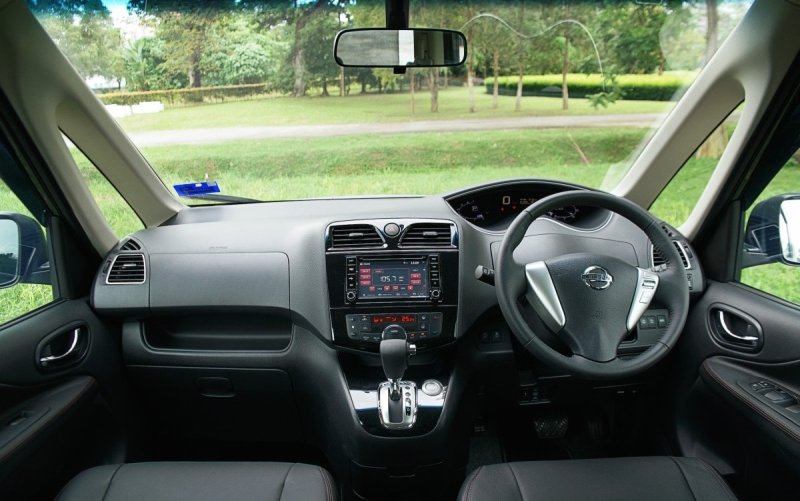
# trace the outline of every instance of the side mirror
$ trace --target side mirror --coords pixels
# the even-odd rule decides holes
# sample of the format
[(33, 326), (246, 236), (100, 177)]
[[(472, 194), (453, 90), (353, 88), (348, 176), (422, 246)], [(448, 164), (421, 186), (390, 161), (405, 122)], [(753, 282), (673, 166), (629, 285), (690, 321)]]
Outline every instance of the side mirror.
[(30, 217), (21, 214), (0, 212), (0, 289), (11, 287), (19, 282), (45, 284), (50, 284), (50, 269), (46, 241), (39, 223)]
[(743, 268), (776, 262), (780, 262), (793, 266), (800, 265), (800, 194), (795, 193), (775, 196), (761, 202), (753, 209), (747, 223), (744, 243)]
[(338, 65), (348, 67), (430, 67), (455, 66), (462, 64), (466, 58), (466, 38), (461, 32), (438, 29), (413, 29), (399, 30), (380, 28), (367, 28), (365, 29), (347, 29), (338, 33), (334, 43), (334, 58)]
[(779, 230), (782, 253), (782, 258), (785, 263), (793, 265), (800, 265), (800, 198), (784, 200), (781, 204), (779, 219)]
[(21, 274), (20, 268), (21, 240), (20, 231), (18, 226), (13, 220), (0, 218), (0, 289), (10, 287), (14, 285), (19, 281)]

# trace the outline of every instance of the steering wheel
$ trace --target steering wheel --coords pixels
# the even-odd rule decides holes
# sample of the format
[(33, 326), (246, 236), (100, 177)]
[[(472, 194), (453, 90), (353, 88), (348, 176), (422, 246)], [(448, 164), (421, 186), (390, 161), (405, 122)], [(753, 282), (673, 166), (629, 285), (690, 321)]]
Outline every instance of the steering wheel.
[[(555, 194), (537, 201), (518, 215), (506, 232), (495, 265), (495, 282), (500, 308), (513, 333), (524, 347), (542, 362), (574, 375), (590, 379), (607, 379), (627, 377), (648, 369), (664, 357), (677, 341), (682, 331), (688, 314), (689, 296), (686, 274), (678, 251), (662, 229), (659, 221), (633, 202), (607, 193), (578, 190)], [(666, 269), (657, 273), (631, 264), (617, 257), (596, 253), (573, 253), (525, 264), (515, 262), (514, 252), (534, 220), (552, 210), (569, 205), (593, 206), (609, 210), (624, 217), (640, 228), (666, 259)], [(665, 331), (659, 340), (645, 351), (631, 358), (622, 359), (617, 356), (618, 343), (634, 328), (654, 298), (668, 310), (668, 322)], [(530, 326), (524, 316), (520, 300), (524, 295), (541, 321), (539, 328), (547, 328), (572, 351), (572, 355), (564, 354), (548, 345)]]

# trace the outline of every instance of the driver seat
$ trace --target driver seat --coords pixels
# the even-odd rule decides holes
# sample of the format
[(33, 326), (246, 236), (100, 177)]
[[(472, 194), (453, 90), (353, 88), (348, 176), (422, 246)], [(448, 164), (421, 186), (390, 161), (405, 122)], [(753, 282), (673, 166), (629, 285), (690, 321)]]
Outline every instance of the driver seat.
[(479, 467), (464, 481), (458, 499), (462, 501), (482, 501), (486, 500), (523, 501), (591, 500), (596, 501), (644, 500), (648, 501), (711, 500), (736, 500), (736, 497), (719, 474), (708, 463), (696, 458), (672, 457), (627, 457), (596, 459), (518, 462), (497, 464)]

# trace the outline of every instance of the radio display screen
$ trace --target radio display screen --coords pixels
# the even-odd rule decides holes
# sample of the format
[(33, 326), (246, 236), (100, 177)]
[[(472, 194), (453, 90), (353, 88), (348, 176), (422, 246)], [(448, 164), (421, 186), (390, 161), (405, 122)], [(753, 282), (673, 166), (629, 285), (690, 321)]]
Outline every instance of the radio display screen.
[(416, 257), (415, 258), (395, 259), (390, 260), (361, 258), (358, 263), (358, 298), (363, 299), (390, 298), (427, 298), (430, 292), (427, 259)]

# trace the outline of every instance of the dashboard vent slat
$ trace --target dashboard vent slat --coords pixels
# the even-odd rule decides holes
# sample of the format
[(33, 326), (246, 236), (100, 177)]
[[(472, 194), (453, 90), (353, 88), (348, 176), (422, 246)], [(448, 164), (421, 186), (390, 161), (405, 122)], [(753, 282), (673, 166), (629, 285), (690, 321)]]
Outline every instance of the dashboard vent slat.
[(141, 250), (141, 246), (137, 241), (132, 239), (128, 239), (120, 248), (120, 250), (125, 251), (136, 251)]
[(417, 223), (410, 226), (400, 240), (400, 247), (431, 247), (436, 248), (453, 246), (452, 235), (452, 225), (449, 223)]
[(144, 254), (118, 254), (114, 260), (110, 268), (106, 281), (107, 284), (144, 284), (146, 277)]
[(341, 248), (361, 249), (374, 248), (382, 248), (384, 245), (384, 241), (374, 226), (367, 224), (351, 224), (332, 227), (330, 233), (330, 248), (336, 249)]
[[(660, 250), (653, 246), (652, 249), (652, 264), (653, 268), (659, 269), (667, 264), (667, 259), (663, 255)], [(691, 269), (691, 264), (689, 261), (686, 251), (679, 241), (673, 240), (672, 243), (677, 250), (684, 268), (687, 270)]]

